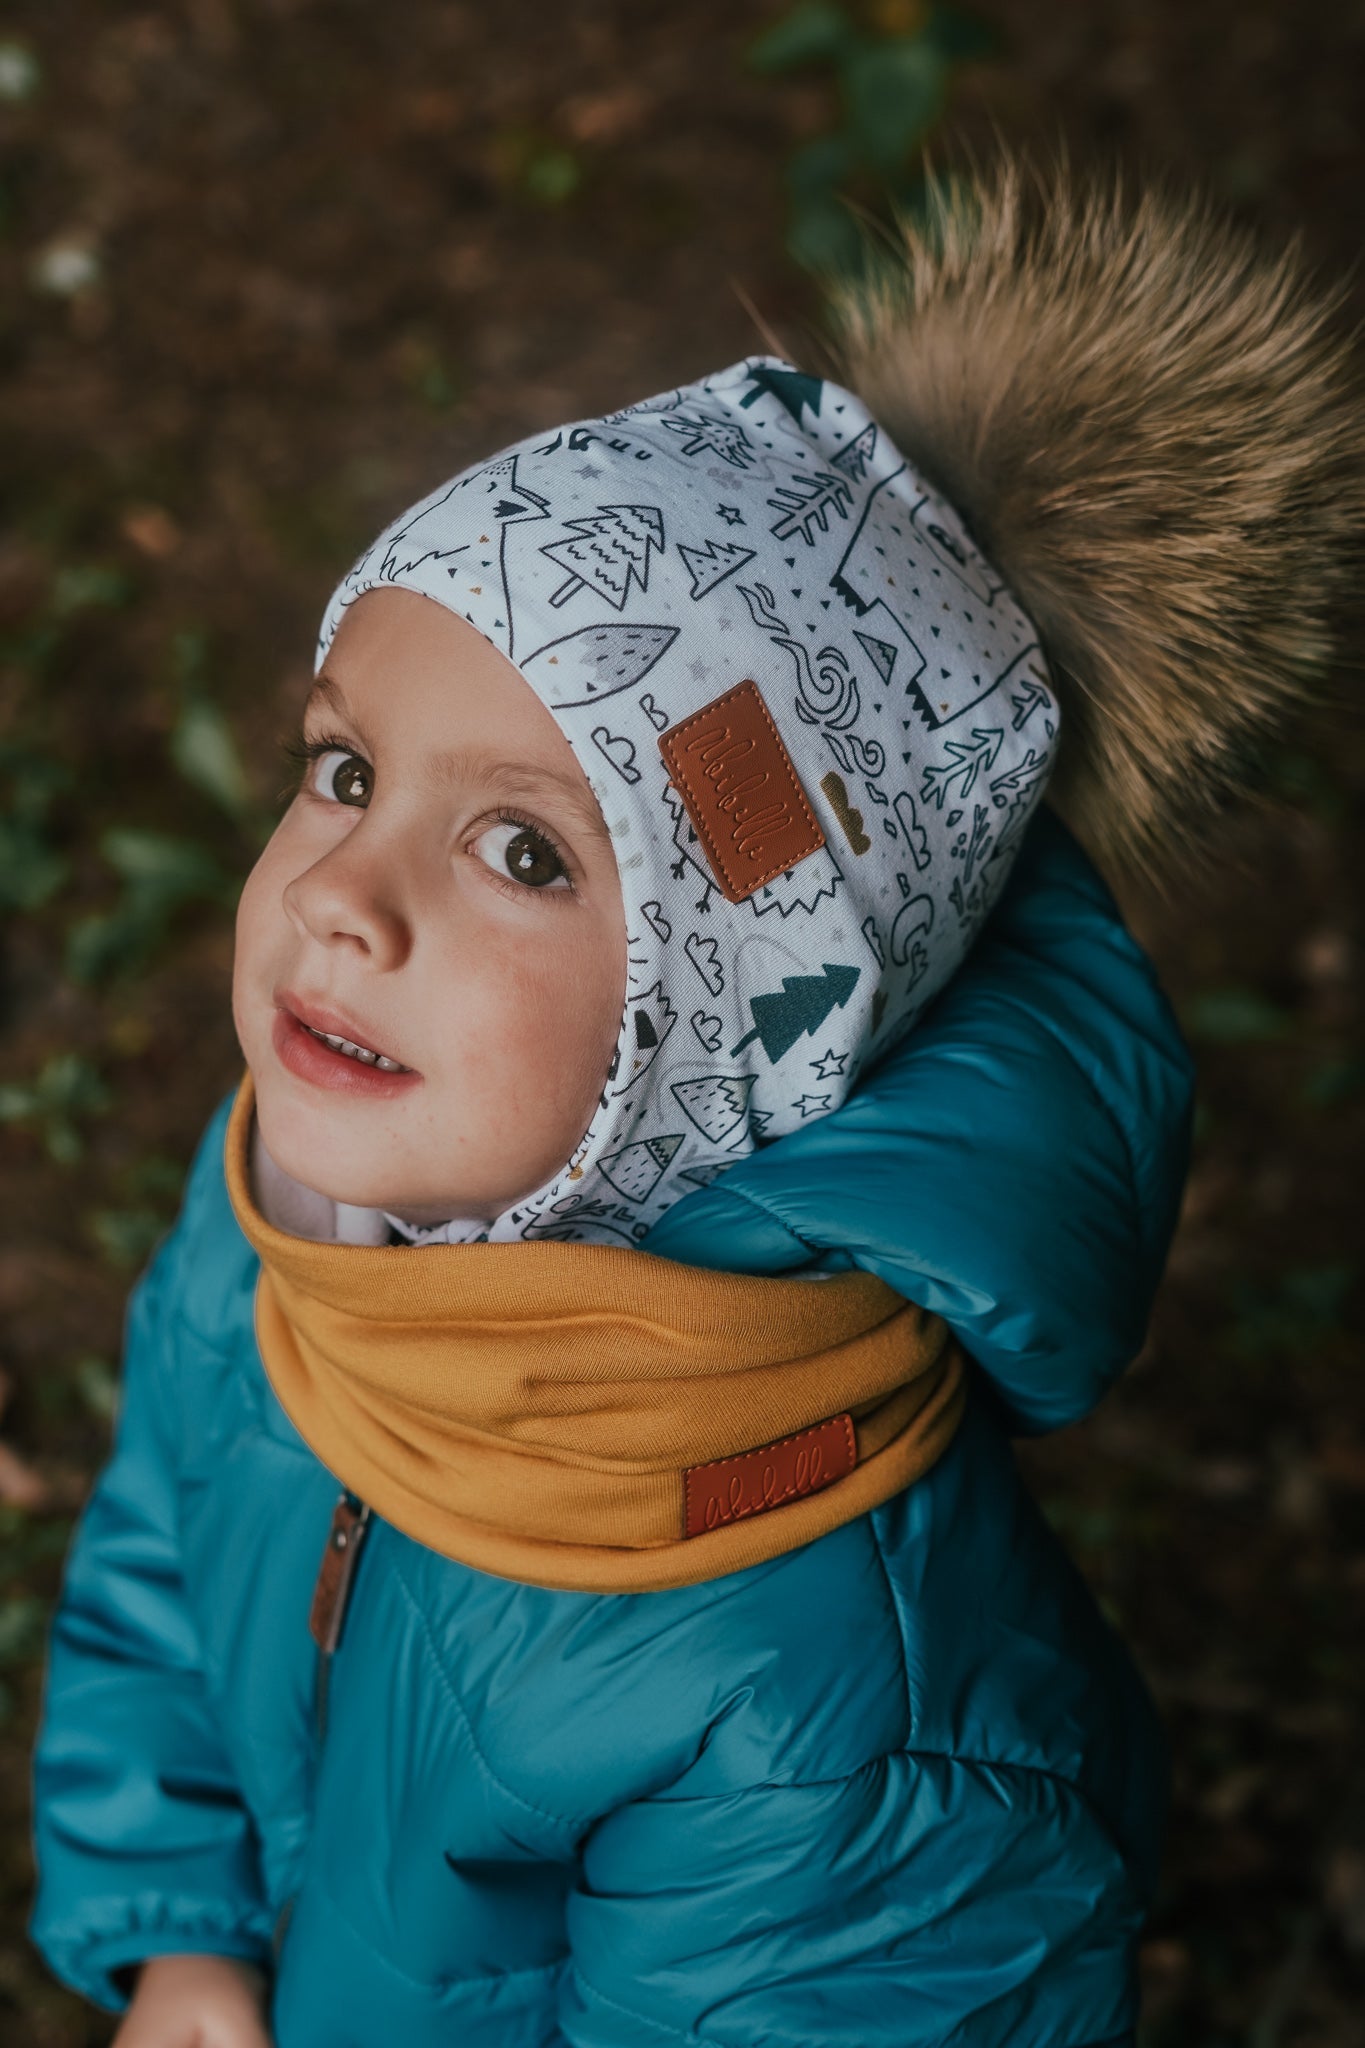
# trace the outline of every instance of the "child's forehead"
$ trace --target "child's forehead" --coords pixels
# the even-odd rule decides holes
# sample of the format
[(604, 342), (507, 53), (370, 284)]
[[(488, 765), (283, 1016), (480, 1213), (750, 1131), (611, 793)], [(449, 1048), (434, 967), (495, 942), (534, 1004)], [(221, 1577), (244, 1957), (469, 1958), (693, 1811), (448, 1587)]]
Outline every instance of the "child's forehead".
[[(545, 725), (546, 715), (529, 683), (477, 634), (465, 629), (492, 659), (464, 674), (458, 700), (452, 687), (450, 720), (438, 716), (439, 695), (428, 691), (406, 702), (384, 685), (387, 678), (368, 674), (364, 660), (347, 664), (337, 658), (335, 641), (331, 659), (345, 666), (346, 680), (326, 666), (314, 677), (304, 709), (304, 721), (330, 719), (351, 727), (357, 739), (378, 750), (384, 727), (398, 711), (407, 741), (430, 739), (422, 748), (424, 777), (438, 788), (462, 789), (493, 784), (505, 796), (557, 801), (587, 833), (607, 843), (611, 837), (593, 788), (555, 724)], [(506, 714), (502, 741), (491, 741), (468, 729), (460, 709), (481, 692)], [(552, 759), (539, 756), (533, 740), (547, 735), (557, 742)], [(505, 742), (514, 735), (521, 742), (513, 753)]]

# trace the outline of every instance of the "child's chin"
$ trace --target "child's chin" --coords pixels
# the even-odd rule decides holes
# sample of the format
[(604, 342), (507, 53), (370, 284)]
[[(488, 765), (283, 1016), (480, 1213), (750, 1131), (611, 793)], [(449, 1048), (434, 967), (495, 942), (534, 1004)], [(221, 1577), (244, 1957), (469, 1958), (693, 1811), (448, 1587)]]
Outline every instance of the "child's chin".
[(333, 1201), (356, 1207), (379, 1209), (388, 1207), (399, 1176), (376, 1169), (375, 1144), (347, 1143), (348, 1134), (337, 1130), (336, 1123), (346, 1112), (343, 1108), (303, 1105), (267, 1085), (257, 1087), (256, 1112), (263, 1144), (277, 1167), (292, 1180)]
[(262, 1139), (273, 1163), (290, 1179), (318, 1195), (347, 1206), (388, 1212), (420, 1225), (486, 1213), (475, 1198), (423, 1199), (422, 1186), (439, 1188), (438, 1172), (422, 1172), (423, 1162), (385, 1152), (381, 1138), (365, 1139), (337, 1126), (345, 1110), (319, 1110), (291, 1099), (287, 1092), (274, 1089), (257, 1086), (256, 1113)]

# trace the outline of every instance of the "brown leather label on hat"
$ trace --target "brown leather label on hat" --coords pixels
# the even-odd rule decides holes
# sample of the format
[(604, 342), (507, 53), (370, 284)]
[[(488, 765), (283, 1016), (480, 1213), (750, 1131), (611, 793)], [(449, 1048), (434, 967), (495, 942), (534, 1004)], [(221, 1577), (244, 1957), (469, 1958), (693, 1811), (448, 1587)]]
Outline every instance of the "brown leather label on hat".
[(845, 1411), (803, 1431), (744, 1453), (685, 1469), (685, 1537), (700, 1535), (820, 1490), (851, 1471), (857, 1463), (856, 1439), (851, 1415)]
[(672, 780), (681, 796), (725, 898), (737, 903), (826, 843), (823, 832), (812, 811), (788, 753), (755, 682), (747, 679), (661, 735), (658, 743)]

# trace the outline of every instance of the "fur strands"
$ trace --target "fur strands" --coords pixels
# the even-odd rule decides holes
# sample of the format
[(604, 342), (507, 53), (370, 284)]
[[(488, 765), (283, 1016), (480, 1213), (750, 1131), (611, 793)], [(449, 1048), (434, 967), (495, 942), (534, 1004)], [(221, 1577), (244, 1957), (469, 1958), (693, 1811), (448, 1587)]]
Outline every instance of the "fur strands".
[(835, 291), (841, 376), (969, 526), (1038, 628), (1062, 703), (1063, 738), (1052, 796), (1100, 859), (1170, 880), (1198, 855), (1201, 831), (1247, 782), (1256, 751), (1323, 681), (1336, 652), (1336, 624), (1361, 565), (1365, 510), (1365, 417), (1353, 344), (1337, 327), (1344, 293), (1315, 287), (1296, 249), (1263, 255), (1254, 237), (1199, 197), (1078, 180), (1064, 166), (1045, 174), (1008, 161), (960, 197), (939, 195), (927, 227), (902, 226), (890, 261), (876, 260), (865, 283)]

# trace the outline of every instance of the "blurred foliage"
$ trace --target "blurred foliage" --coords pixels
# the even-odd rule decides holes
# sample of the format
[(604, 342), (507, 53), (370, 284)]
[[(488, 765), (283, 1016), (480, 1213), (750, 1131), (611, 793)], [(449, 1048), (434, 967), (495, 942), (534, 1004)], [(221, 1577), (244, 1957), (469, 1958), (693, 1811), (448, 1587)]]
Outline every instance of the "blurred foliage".
[(71, 775), (67, 765), (22, 743), (0, 743), (0, 915), (15, 911), (32, 912), (45, 904), (66, 879), (69, 864), (52, 842), (52, 814), (55, 799), (70, 787)]
[(110, 1092), (94, 1067), (80, 1055), (63, 1051), (50, 1056), (33, 1082), (0, 1084), (0, 1123), (28, 1124), (40, 1133), (50, 1157), (60, 1165), (72, 1165), (80, 1160), (85, 1149), (81, 1126), (91, 1116), (103, 1114), (110, 1106)]
[(173, 764), (191, 785), (202, 791), (250, 836), (256, 831), (258, 817), (240, 750), (224, 714), (211, 697), (208, 683), (209, 637), (199, 629), (183, 629), (173, 637), (172, 656), (180, 697), (180, 709), (169, 748)]
[(235, 899), (236, 887), (225, 878), (216, 860), (195, 842), (148, 830), (120, 826), (103, 832), (98, 843), (100, 855), (121, 881), (122, 888), (113, 909), (82, 917), (70, 931), (66, 957), (67, 972), (75, 982), (85, 984), (116, 975), (130, 977), (145, 967), (166, 938), (176, 911), (186, 904), (217, 901), (228, 907)]
[(868, 246), (856, 215), (860, 207), (876, 216), (920, 213), (927, 199), (920, 152), (945, 110), (956, 75), (963, 65), (990, 55), (996, 47), (994, 32), (954, 5), (885, 0), (854, 10), (826, 0), (798, 0), (797, 6), (755, 42), (748, 59), (755, 70), (769, 75), (804, 70), (825, 74), (833, 83), (837, 108), (835, 124), (800, 147), (785, 165), (789, 207), (787, 246), (797, 264), (825, 278), (861, 270)]
[[(723, 216), (734, 266), (786, 315), (811, 289), (774, 260), (744, 122), (758, 95), (797, 141), (783, 165), (789, 253), (806, 273), (848, 275), (877, 225), (927, 207), (923, 159), (991, 36), (960, 8), (916, 0), (811, 0), (780, 8), (733, 77), (672, 17), (594, 15), (589, 76), (543, 9), (567, 77), (469, 10), (416, 11), (407, 36), (353, 41), (347, 10), (276, 9), (270, 32), (229, 47), (237, 8), (29, 10), (25, 33), (0, 27), (0, 365), (15, 395), (0, 482), (0, 923), (4, 954), (0, 1114), (15, 1246), (1, 1245), (11, 1475), (44, 1488), (42, 1504), (0, 1498), (0, 1700), (9, 1784), (21, 1789), (48, 1602), (75, 1511), (118, 1410), (117, 1329), (128, 1282), (174, 1218), (188, 1145), (223, 1074), (205, 1019), (220, 994), (236, 890), (272, 823), (265, 721), (285, 633), (434, 458), (472, 459), (481, 420), (608, 385), (608, 368), (666, 382), (724, 321), (668, 315), (649, 347), (632, 339), (645, 259), (673, 279)], [(1197, 889), (1141, 927), (1174, 990), (1202, 1069), (1192, 1196), (1145, 1358), (1091, 1423), (1023, 1450), (1050, 1519), (1147, 1668), (1175, 1737), (1176, 1829), (1144, 1969), (1151, 2010), (1142, 2048), (1333, 2048), (1358, 2034), (1359, 1999), (1337, 2031), (1325, 2007), (1283, 2019), (1306, 1899), (1320, 1899), (1324, 1991), (1365, 1957), (1365, 1822), (1336, 1860), (1319, 1839), (1355, 1757), (1365, 1679), (1357, 1616), (1365, 1575), (1365, 1432), (1357, 1387), (1360, 1293), (1350, 1245), (1365, 1067), (1358, 1045), (1360, 950), (1347, 905), (1364, 783), (1358, 745), (1309, 733), (1249, 774), (1286, 812), (1252, 848), (1255, 888)], [(1076, 10), (1012, 17), (1011, 96), (1036, 57), (1048, 124), (1070, 90), (1099, 110), (1104, 135), (1159, 102), (1179, 118), (1179, 80), (1161, 67), (1156, 9), (1122, 27)], [(23, 1789), (8, 1808), (10, 1919), (0, 1944), (0, 2035), (76, 2048), (105, 2037), (85, 2009), (56, 2005), (22, 1939)], [(1311, 180), (1292, 191), (1293, 134), (1257, 124), (1266, 190), (1299, 209), (1335, 176), (1322, 63), (1296, 95), (1287, 72), (1275, 105), (1311, 135)], [(1208, 27), (1205, 78), (1228, 98), (1238, 39), (1273, 31), (1256, 7)], [(493, 78), (465, 126), (448, 72)], [(457, 59), (426, 30), (458, 11), (470, 40)], [(1314, 932), (1336, 947), (1320, 974), (1297, 951)], [(708, 150), (673, 154), (697, 108)], [(264, 111), (298, 147), (257, 143)], [(215, 162), (208, 106), (234, 140)], [(1314, 29), (1294, 18), (1285, 48), (1310, 49)], [(272, 281), (298, 273), (310, 286), (296, 301)]]
[(41, 68), (35, 55), (26, 43), (4, 36), (0, 41), (0, 102), (22, 103), (34, 97), (40, 88), (42, 77)]
[(1234, 1319), (1228, 1334), (1229, 1347), (1238, 1356), (1252, 1361), (1275, 1356), (1296, 1357), (1303, 1349), (1344, 1333), (1346, 1308), (1355, 1278), (1354, 1267), (1345, 1261), (1289, 1268), (1268, 1284), (1238, 1276), (1231, 1291)]
[(502, 128), (494, 138), (489, 160), (497, 183), (510, 196), (550, 209), (561, 207), (579, 192), (586, 171), (579, 153), (558, 139), (532, 126), (513, 124)]
[(1232, 987), (1210, 990), (1196, 995), (1185, 1004), (1184, 1022), (1192, 1038), (1216, 1044), (1254, 1044), (1282, 1038), (1290, 1028), (1290, 1019), (1284, 1011), (1254, 990)]
[(116, 1178), (111, 1191), (118, 1197), (117, 1206), (102, 1207), (90, 1212), (87, 1222), (92, 1236), (111, 1267), (130, 1273), (143, 1266), (172, 1222), (182, 1186), (182, 1170), (176, 1161), (155, 1154), (137, 1159)]

